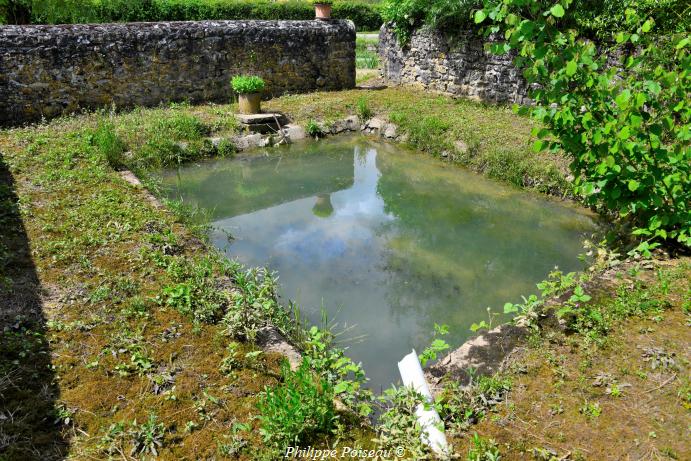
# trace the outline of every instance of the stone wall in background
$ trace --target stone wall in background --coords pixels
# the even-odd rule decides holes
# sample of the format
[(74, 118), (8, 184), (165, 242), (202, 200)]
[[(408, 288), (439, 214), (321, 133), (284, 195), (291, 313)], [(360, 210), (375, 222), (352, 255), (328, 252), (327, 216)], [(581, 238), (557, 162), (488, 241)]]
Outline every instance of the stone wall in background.
[(511, 56), (498, 56), (484, 51), (484, 41), (474, 31), (465, 32), (448, 37), (438, 31), (422, 29), (415, 31), (409, 43), (402, 47), (391, 30), (385, 24), (380, 31), (379, 53), (381, 58), (382, 76), (393, 83), (415, 85), (426, 89), (485, 101), (527, 103), (527, 84), (513, 65)]
[(230, 77), (243, 73), (259, 75), (266, 80), (266, 95), (352, 88), (355, 84), (355, 28), (351, 21), (258, 21), (219, 21), (40, 26), (0, 26), (0, 124), (10, 125), (52, 117), (84, 108), (150, 106), (172, 101), (209, 102), (227, 102), (231, 100)]

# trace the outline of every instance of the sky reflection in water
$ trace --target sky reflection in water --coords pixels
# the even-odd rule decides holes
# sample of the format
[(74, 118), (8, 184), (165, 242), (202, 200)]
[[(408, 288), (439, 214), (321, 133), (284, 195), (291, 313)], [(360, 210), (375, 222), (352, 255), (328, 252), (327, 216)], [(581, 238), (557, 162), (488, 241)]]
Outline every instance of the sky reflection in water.
[[(229, 257), (251, 266), (266, 266), (278, 272), (282, 297), (296, 301), (310, 321), (319, 322), (322, 305), (340, 327), (356, 326), (347, 336), (366, 336), (362, 341), (348, 344), (350, 356), (362, 362), (376, 390), (398, 380), (396, 362), (414, 347), (420, 352), (431, 339), (434, 322), (449, 324), (451, 333), (446, 339), (455, 347), (470, 335), (469, 324), (486, 318), (488, 305), (499, 312), (506, 301), (520, 301), (520, 295), (536, 292), (534, 286), (556, 265), (567, 271), (578, 269), (582, 238), (596, 229), (591, 216), (585, 211), (493, 182), (472, 173), (400, 147), (368, 141), (360, 137), (340, 137), (321, 142), (289, 146), (238, 159), (203, 162), (163, 173), (164, 183), (171, 186), (171, 195), (213, 211), (212, 243)], [(226, 231), (236, 238), (229, 243)]]

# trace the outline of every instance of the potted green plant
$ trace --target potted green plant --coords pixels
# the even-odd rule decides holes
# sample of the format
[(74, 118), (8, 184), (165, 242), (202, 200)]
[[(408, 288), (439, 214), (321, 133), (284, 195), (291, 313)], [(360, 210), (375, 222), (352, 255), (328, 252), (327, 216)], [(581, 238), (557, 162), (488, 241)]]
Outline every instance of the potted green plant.
[(315, 15), (316, 19), (327, 20), (331, 18), (331, 16), (333, 1), (331, 0), (315, 0), (313, 1), (315, 8)]
[(239, 109), (241, 114), (256, 114), (260, 112), (261, 97), (261, 93), (264, 89), (265, 83), (263, 79), (257, 76), (238, 75), (233, 77), (231, 81), (231, 85), (233, 89), (239, 96)]

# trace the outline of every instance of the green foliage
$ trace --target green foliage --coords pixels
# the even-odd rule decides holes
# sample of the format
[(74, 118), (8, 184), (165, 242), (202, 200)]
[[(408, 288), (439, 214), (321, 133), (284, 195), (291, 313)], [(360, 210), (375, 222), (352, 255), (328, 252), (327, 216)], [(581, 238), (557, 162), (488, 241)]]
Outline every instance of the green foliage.
[(415, 412), (416, 408), (424, 402), (424, 398), (412, 388), (406, 386), (398, 388), (394, 387), (385, 390), (382, 399), (386, 404), (386, 409), (381, 415), (377, 429), (377, 437), (376, 442), (384, 449), (394, 450), (398, 447), (405, 447), (406, 459), (429, 459), (431, 454), (428, 446), (422, 443), (420, 435), (421, 431)]
[(161, 423), (159, 423), (156, 415), (152, 413), (146, 422), (138, 424), (136, 420), (133, 422), (129, 433), (132, 443), (132, 449), (130, 455), (135, 455), (150, 454), (154, 456), (158, 456), (158, 449), (163, 446), (163, 440), (166, 430), (165, 426)]
[(357, 102), (357, 106), (356, 108), (359, 119), (363, 122), (368, 120), (373, 117), (374, 113), (370, 107), (368, 101), (365, 97), (360, 97)]
[(397, 37), (403, 43), (407, 43), (413, 30), (422, 26), (429, 26), (435, 28), (450, 29), (456, 29), (472, 23), (471, 12), (483, 3), (479, 0), (386, 0), (382, 9), (382, 16), (386, 22), (390, 22)]
[(127, 161), (127, 166), (138, 174), (150, 169), (176, 165), (188, 161), (210, 156), (217, 151), (211, 142), (205, 138), (211, 129), (195, 116), (180, 110), (186, 106), (172, 105), (170, 113), (156, 114), (153, 119), (147, 122), (143, 131), (146, 135), (138, 147), (132, 147), (132, 156)]
[(528, 297), (522, 296), (523, 303), (505, 303), (503, 309), (504, 314), (515, 314), (515, 320), (528, 327), (535, 330), (538, 328), (538, 322), (543, 302), (535, 295), (529, 295)]
[(124, 422), (120, 422), (111, 424), (105, 434), (101, 437), (97, 446), (98, 450), (103, 453), (112, 456), (119, 455), (124, 457), (124, 451), (123, 446), (128, 439), (131, 444), (131, 449), (129, 455), (139, 458), (143, 456), (151, 455), (157, 457), (158, 451), (164, 444), (164, 438), (167, 430), (164, 424), (159, 422), (158, 417), (152, 412), (146, 422), (139, 424), (135, 418), (127, 428)]
[(621, 66), (608, 66), (607, 54), (599, 52), (591, 41), (580, 38), (574, 29), (560, 29), (560, 17), (568, 18), (571, 0), (563, 0), (556, 4), (544, 1), (503, 0), (477, 11), (475, 20), (482, 23), (487, 17), (494, 21), (486, 30), (486, 34), (502, 33), (508, 41), (492, 45), (493, 51), (501, 53), (516, 49), (518, 55), (515, 61), (529, 82), (540, 86), (531, 93), (536, 105), (519, 109), (520, 113), (530, 114), (542, 124), (533, 133), (539, 138), (535, 145), (536, 150), (548, 149), (553, 152), (565, 151), (570, 157), (576, 192), (590, 205), (615, 212), (619, 222), (633, 228), (633, 234), (642, 240), (637, 249), (645, 254), (664, 240), (691, 247), (691, 190), (688, 186), (691, 173), (690, 129), (691, 107), (688, 97), (691, 86), (690, 38), (684, 35), (654, 39), (649, 36), (655, 22), (650, 19), (643, 21), (633, 9), (626, 12), (627, 32), (618, 32), (612, 52), (620, 56)]
[(195, 261), (182, 258), (176, 258), (168, 265), (167, 270), (175, 283), (164, 287), (162, 295), (158, 298), (160, 303), (169, 306), (199, 322), (212, 323), (221, 318), (225, 307), (229, 303), (226, 293), (218, 289), (215, 279), (218, 269), (212, 258), (203, 258)]
[(379, 59), (378, 54), (370, 49), (372, 47), (376, 47), (379, 39), (369, 39), (358, 37), (356, 39), (356, 69), (375, 69), (379, 67)]
[(233, 142), (227, 138), (223, 138), (217, 145), (217, 154), (221, 157), (233, 157), (237, 151), (237, 148)]
[(276, 292), (276, 280), (266, 269), (260, 268), (245, 269), (236, 263), (231, 262), (226, 265), (225, 271), (233, 281), (237, 289), (230, 293), (230, 302), (223, 319), (227, 334), (232, 337), (251, 341), (255, 341), (258, 330), (270, 324), (276, 327), (287, 337), (294, 337), (300, 326), (298, 321), (290, 316), (288, 312), (279, 304)]
[(452, 431), (467, 431), (470, 426), (480, 421), (492, 407), (504, 401), (506, 395), (512, 387), (512, 383), (510, 379), (498, 375), (477, 377), (470, 373), (470, 380), (466, 386), (455, 380), (448, 380), (444, 383), (444, 387), (435, 404), (440, 416), (444, 422), (446, 428)]
[(371, 414), (373, 397), (372, 392), (364, 387), (367, 381), (365, 373), (360, 364), (355, 363), (345, 355), (345, 350), (334, 346), (334, 335), (330, 330), (322, 329), (313, 326), (307, 333), (307, 337), (304, 342), (303, 359), (320, 378), (326, 380), (333, 388), (334, 394), (342, 403), (362, 417), (366, 417)]
[(487, 310), (488, 319), (487, 321), (483, 320), (478, 323), (472, 323), (470, 327), (470, 331), (476, 332), (482, 330), (482, 329), (491, 330), (494, 322), (494, 318), (500, 314), (494, 313), (490, 307), (487, 307), (486, 312)]
[[(314, 8), (311, 1), (290, 0), (278, 2), (266, 0), (71, 0), (0, 0), (0, 22), (14, 23), (23, 22), (55, 24), (66, 23), (158, 21), (220, 20), (224, 19), (309, 20), (314, 19)], [(383, 22), (378, 6), (361, 2), (340, 1), (333, 4), (332, 19), (351, 19), (359, 30), (377, 30)]]
[(206, 135), (209, 131), (208, 127), (195, 116), (179, 112), (175, 112), (170, 117), (162, 118), (155, 124), (154, 130), (160, 133), (164, 133), (168, 136), (174, 139), (185, 140), (196, 140)]
[(424, 150), (431, 152), (438, 155), (440, 152), (440, 146), (444, 145), (439, 141), (445, 138), (444, 134), (451, 128), (451, 123), (436, 116), (427, 116), (422, 118), (410, 119), (407, 120), (408, 124), (409, 142)]
[(87, 138), (91, 145), (94, 146), (112, 168), (119, 169), (124, 166), (124, 161), (123, 156), (126, 150), (126, 146), (124, 142), (115, 132), (113, 124), (106, 121), (100, 121), (97, 128)]
[(282, 383), (274, 387), (267, 388), (260, 396), (257, 407), (259, 411), (258, 417), (261, 427), (260, 431), (266, 443), (281, 450), (290, 445), (297, 445), (303, 443), (316, 434), (327, 434), (333, 429), (337, 418), (335, 414), (334, 401), (334, 390), (328, 380), (316, 376), (311, 370), (307, 361), (303, 361), (300, 367), (295, 371), (291, 371), (287, 361), (282, 364)]
[(440, 337), (448, 334), (448, 325), (441, 325), (434, 323), (434, 338), (432, 342), (419, 356), (422, 367), (425, 367), (429, 361), (437, 360), (438, 355), (444, 352), (450, 348), (450, 345)]
[(243, 76), (239, 75), (235, 76), (231, 79), (231, 85), (233, 89), (236, 93), (243, 94), (259, 93), (264, 90), (265, 84), (263, 79), (257, 76)]
[(592, 38), (610, 41), (614, 33), (627, 29), (626, 10), (633, 9), (639, 16), (652, 18), (656, 25), (657, 33), (662, 34), (683, 33), (691, 29), (691, 5), (685, 0), (620, 0), (616, 1), (608, 0), (582, 0), (573, 4), (573, 20), (577, 25), (582, 35)]
[(472, 437), (472, 444), (467, 455), (467, 461), (499, 461), (501, 457), (498, 447), (494, 440), (481, 437), (475, 432)]
[(587, 418), (592, 419), (596, 418), (600, 416), (602, 412), (602, 408), (600, 407), (599, 403), (592, 403), (586, 400), (579, 410), (579, 412), (587, 417)]
[[(627, 29), (626, 10), (632, 9), (643, 17), (652, 17), (657, 25), (659, 34), (682, 33), (691, 29), (691, 8), (686, 0), (580, 0), (573, 3), (566, 15), (566, 5), (550, 2), (535, 2), (544, 4), (543, 11), (549, 11), (551, 16), (560, 19), (560, 28), (578, 30), (581, 35), (588, 38), (609, 41), (615, 32)], [(386, 22), (390, 22), (400, 42), (407, 43), (413, 31), (421, 27), (437, 28), (453, 34), (471, 28), (472, 22), (483, 22), (489, 15), (489, 10), (482, 8), (483, 0), (386, 0), (382, 9), (382, 16)], [(519, 6), (526, 6), (532, 2), (520, 1), (515, 3)], [(487, 3), (490, 7), (500, 2), (492, 0)]]
[(306, 131), (308, 135), (312, 137), (317, 138), (323, 135), (323, 131), (322, 127), (316, 120), (312, 119), (310, 119), (307, 124), (306, 127)]
[(30, 22), (31, 18), (31, 6), (33, 2), (32, 0), (0, 0), (0, 25), (5, 24), (26, 24)]

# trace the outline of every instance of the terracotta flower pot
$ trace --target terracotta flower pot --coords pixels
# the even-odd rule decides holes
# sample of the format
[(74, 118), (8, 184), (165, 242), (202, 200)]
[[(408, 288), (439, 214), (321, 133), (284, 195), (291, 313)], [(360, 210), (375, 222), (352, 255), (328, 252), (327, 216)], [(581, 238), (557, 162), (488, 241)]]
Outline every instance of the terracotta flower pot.
[(315, 6), (315, 13), (316, 19), (326, 20), (331, 18), (332, 5), (328, 4), (321, 4), (317, 3), (313, 6)]
[(246, 94), (239, 94), (239, 107), (240, 113), (245, 114), (256, 114), (260, 112), (261, 98), (261, 93), (248, 93)]

